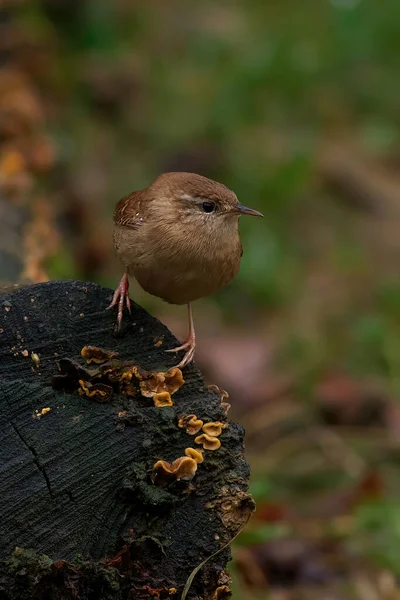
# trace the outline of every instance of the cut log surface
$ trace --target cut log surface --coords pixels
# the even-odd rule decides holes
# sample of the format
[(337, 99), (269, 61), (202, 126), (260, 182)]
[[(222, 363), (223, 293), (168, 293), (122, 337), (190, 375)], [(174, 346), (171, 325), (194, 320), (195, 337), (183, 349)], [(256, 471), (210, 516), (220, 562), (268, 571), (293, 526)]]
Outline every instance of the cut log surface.
[[(164, 372), (177, 361), (175, 354), (165, 353), (178, 342), (163, 325), (133, 302), (131, 315), (125, 314), (121, 332), (115, 332), (115, 311), (106, 311), (112, 292), (94, 284), (74, 281), (45, 283), (18, 288), (10, 293), (0, 295), (0, 416), (1, 420), (0, 471), (0, 557), (4, 562), (0, 572), (0, 596), (6, 598), (26, 598), (17, 591), (18, 569), (7, 571), (15, 547), (47, 555), (53, 564), (53, 571), (46, 572), (48, 587), (32, 582), (36, 598), (169, 598), (178, 598), (191, 571), (235, 535), (252, 506), (251, 499), (246, 492), (249, 470), (243, 455), (243, 428), (227, 420), (220, 396), (208, 390), (196, 366), (192, 364), (183, 370), (184, 384), (172, 397), (173, 406), (156, 407), (152, 398), (141, 395), (127, 396), (115, 391), (105, 400), (88, 396), (80, 384), (71, 390), (54, 389), (53, 377), (59, 373), (60, 360), (74, 361), (86, 370), (99, 365), (86, 365), (80, 353), (83, 346), (95, 346), (119, 353), (118, 360), (129, 361), (149, 371)], [(227, 423), (220, 436), (221, 446), (218, 450), (204, 450), (204, 458), (192, 480), (160, 482), (155, 478), (154, 465), (159, 459), (171, 462), (185, 455), (186, 447), (201, 449), (195, 438), (178, 425), (179, 416), (193, 413), (205, 423), (215, 421)], [(91, 597), (80, 579), (79, 595), (47, 595), (51, 585), (61, 585), (53, 573), (55, 561), (75, 562), (79, 554), (83, 561), (109, 562), (109, 569), (118, 568), (116, 580), (106, 594), (103, 588)], [(223, 573), (230, 551), (224, 550), (203, 567), (195, 578), (189, 598), (212, 598), (214, 591), (224, 580)], [(146, 588), (160, 590), (153, 597)]]

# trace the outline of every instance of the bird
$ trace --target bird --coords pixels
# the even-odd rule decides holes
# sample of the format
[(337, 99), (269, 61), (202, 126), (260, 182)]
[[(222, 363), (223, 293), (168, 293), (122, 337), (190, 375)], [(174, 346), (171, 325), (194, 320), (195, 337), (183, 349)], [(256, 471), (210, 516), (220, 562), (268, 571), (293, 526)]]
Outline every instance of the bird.
[(240, 204), (235, 193), (223, 184), (196, 173), (178, 172), (170, 172), (159, 175), (150, 186), (125, 196), (117, 203), (114, 214), (113, 242), (115, 251), (125, 269), (108, 309), (118, 306), (116, 328), (120, 329), (125, 307), (130, 313), (129, 277), (134, 278), (145, 291), (171, 304), (187, 305), (188, 310), (189, 332), (186, 340), (179, 346), (166, 351), (175, 353), (185, 351), (184, 356), (176, 366), (181, 369), (193, 360), (196, 346), (196, 340), (192, 309), (192, 303), (196, 300), (210, 295), (225, 287), (237, 274), (243, 253), (238, 224), (240, 215), (263, 217), (262, 213)]

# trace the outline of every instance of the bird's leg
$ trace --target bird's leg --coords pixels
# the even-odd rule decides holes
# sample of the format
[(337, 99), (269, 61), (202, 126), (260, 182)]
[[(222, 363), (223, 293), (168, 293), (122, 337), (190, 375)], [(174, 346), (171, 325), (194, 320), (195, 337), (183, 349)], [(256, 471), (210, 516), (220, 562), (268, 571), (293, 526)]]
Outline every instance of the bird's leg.
[(120, 330), (123, 316), (123, 311), (125, 307), (131, 312), (131, 308), (129, 294), (129, 281), (128, 274), (126, 271), (120, 280), (119, 284), (114, 293), (112, 301), (107, 308), (107, 310), (117, 305), (118, 305), (117, 322), (116, 326), (118, 331)]
[(167, 352), (178, 352), (182, 350), (186, 350), (185, 354), (183, 358), (176, 366), (178, 368), (182, 368), (193, 360), (196, 345), (195, 336), (195, 332), (193, 318), (191, 303), (188, 303), (189, 330), (189, 333), (186, 341), (180, 346), (166, 351)]

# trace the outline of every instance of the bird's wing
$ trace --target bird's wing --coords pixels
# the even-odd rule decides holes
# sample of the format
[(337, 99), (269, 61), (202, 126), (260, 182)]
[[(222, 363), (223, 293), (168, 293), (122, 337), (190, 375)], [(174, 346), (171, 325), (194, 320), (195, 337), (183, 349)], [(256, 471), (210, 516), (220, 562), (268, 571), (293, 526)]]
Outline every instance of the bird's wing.
[(143, 224), (144, 220), (143, 211), (144, 205), (143, 191), (136, 191), (122, 198), (118, 203), (115, 209), (114, 216), (114, 220), (115, 224), (120, 226), (134, 229), (138, 229)]

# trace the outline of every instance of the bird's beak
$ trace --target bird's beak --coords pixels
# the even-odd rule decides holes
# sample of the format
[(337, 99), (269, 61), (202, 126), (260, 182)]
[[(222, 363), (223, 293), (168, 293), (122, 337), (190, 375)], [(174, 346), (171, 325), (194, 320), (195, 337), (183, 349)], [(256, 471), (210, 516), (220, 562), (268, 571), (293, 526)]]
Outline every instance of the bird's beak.
[(241, 204), (237, 204), (235, 208), (240, 214), (253, 215), (251, 216), (263, 217), (264, 215), (260, 212), (242, 205)]

